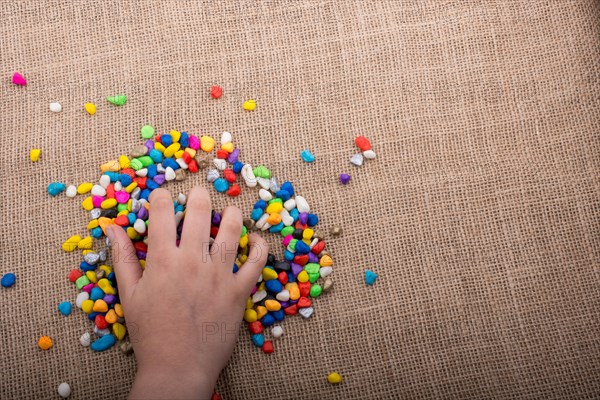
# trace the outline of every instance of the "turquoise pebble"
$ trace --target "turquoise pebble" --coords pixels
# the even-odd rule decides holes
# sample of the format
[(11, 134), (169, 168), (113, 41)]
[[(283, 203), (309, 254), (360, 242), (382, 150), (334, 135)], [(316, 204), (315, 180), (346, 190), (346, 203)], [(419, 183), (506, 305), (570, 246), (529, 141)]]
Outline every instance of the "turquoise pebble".
[(16, 281), (16, 277), (15, 274), (11, 273), (6, 273), (8, 274), (3, 275), (0, 282), (2, 286), (7, 288), (12, 286), (14, 285)]
[(55, 196), (66, 190), (66, 186), (62, 183), (58, 182), (54, 182), (54, 183), (49, 184), (47, 189), (48, 193), (52, 196)]
[(111, 334), (107, 334), (96, 340), (90, 345), (91, 349), (98, 352), (104, 351), (108, 349), (113, 346), (116, 342), (115, 336)]
[(258, 347), (262, 347), (264, 343), (265, 339), (263, 334), (253, 334), (251, 337), (251, 339), (254, 345)]
[(217, 192), (222, 193), (228, 190), (229, 186), (229, 184), (226, 180), (222, 178), (219, 178), (214, 181), (214, 187)]
[(370, 270), (366, 270), (365, 273), (365, 281), (367, 285), (373, 285), (378, 276), (376, 273)]
[(69, 302), (62, 302), (58, 305), (58, 309), (63, 315), (67, 316), (71, 314), (72, 308), (72, 304)]
[(307, 149), (306, 149), (301, 152), (301, 157), (305, 162), (310, 163), (315, 161), (315, 156)]

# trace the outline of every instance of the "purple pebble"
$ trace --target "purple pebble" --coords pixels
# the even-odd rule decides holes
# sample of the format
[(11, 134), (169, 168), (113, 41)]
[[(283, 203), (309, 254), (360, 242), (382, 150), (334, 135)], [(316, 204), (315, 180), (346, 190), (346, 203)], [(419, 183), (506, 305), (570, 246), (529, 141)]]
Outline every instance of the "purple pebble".
[(239, 157), (240, 151), (238, 148), (236, 148), (229, 154), (228, 158), (228, 162), (232, 164), (233, 164), (237, 161)]
[(147, 140), (144, 145), (147, 147), (148, 151), (149, 152), (153, 150), (154, 148), (154, 141), (152, 140)]
[(339, 176), (340, 182), (344, 185), (348, 184), (351, 178), (350, 175), (344, 173)]
[(159, 185), (162, 185), (165, 181), (165, 174), (158, 174), (154, 176), (153, 181)]
[(107, 294), (109, 295), (105, 295), (103, 299), (108, 305), (113, 304), (116, 300), (116, 296), (115, 296), (111, 294)]
[(139, 251), (136, 251), (137, 258), (141, 260), (145, 260), (146, 258), (146, 252), (141, 251), (137, 250)]
[(218, 226), (220, 225), (221, 219), (221, 214), (217, 212), (216, 211), (212, 217), (212, 224)]
[(141, 207), (137, 214), (137, 216), (139, 219), (146, 220), (148, 217), (148, 211), (145, 207)]
[(305, 268), (300, 265), (295, 263), (291, 263), (291, 270), (294, 275), (295, 276), (297, 276), (301, 271), (302, 273), (303, 269)]
[(309, 252), (308, 255), (308, 262), (311, 263), (319, 263), (320, 260), (318, 256), (311, 252)]
[(290, 301), (281, 301), (280, 303), (282, 308), (286, 308), (290, 305), (289, 302)]
[(308, 213), (304, 212), (299, 214), (299, 221), (302, 225), (306, 225), (308, 221)]
[(290, 305), (292, 305), (297, 304), (298, 300), (291, 300), (289, 301)]

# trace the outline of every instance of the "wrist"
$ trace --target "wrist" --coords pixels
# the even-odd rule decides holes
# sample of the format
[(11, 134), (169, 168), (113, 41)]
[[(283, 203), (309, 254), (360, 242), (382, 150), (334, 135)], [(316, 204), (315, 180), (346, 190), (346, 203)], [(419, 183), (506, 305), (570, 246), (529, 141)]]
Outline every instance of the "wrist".
[(157, 363), (144, 363), (138, 364), (138, 368), (133, 386), (130, 395), (130, 399), (143, 398), (145, 399), (150, 398), (162, 399), (169, 398), (178, 398), (210, 399), (220, 371), (214, 371), (194, 365), (171, 364), (167, 362), (159, 362)]

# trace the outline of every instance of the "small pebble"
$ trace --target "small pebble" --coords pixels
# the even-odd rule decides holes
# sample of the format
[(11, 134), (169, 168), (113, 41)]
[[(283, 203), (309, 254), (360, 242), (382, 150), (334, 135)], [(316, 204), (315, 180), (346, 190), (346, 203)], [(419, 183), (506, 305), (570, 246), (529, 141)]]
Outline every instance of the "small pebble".
[(125, 95), (118, 95), (116, 96), (110, 96), (106, 97), (107, 102), (117, 106), (123, 106), (127, 101), (127, 96)]
[(30, 151), (30, 160), (33, 162), (37, 162), (39, 159), (41, 152), (41, 150), (39, 149), (33, 149), (31, 150)]
[(92, 350), (99, 352), (100, 352), (104, 351), (113, 346), (116, 342), (116, 337), (111, 334), (106, 334), (101, 337), (93, 342), (92, 342), (90, 346)]
[(39, 339), (38, 344), (38, 345), (41, 349), (46, 350), (47, 350), (51, 348), (53, 344), (52, 339), (48, 336), (43, 336)]
[(315, 156), (307, 149), (306, 149), (301, 152), (301, 157), (303, 160), (304, 161), (308, 163), (311, 163), (315, 161)]
[(16, 85), (23, 86), (25, 86), (27, 83), (26, 79), (19, 73), (15, 71), (12, 77), (12, 83)]
[(323, 286), (323, 292), (327, 292), (331, 289), (333, 285), (333, 281), (331, 278), (327, 278), (324, 283)]
[(66, 186), (62, 183), (58, 182), (54, 182), (54, 183), (49, 184), (47, 189), (48, 193), (52, 196), (55, 196), (66, 190)]
[(243, 104), (243, 108), (248, 111), (252, 111), (255, 110), (257, 105), (255, 100), (248, 100)]
[(72, 304), (69, 302), (61, 302), (58, 306), (58, 308), (59, 312), (66, 316), (70, 315), (72, 310)]
[(91, 103), (85, 103), (84, 108), (86, 112), (90, 115), (94, 115), (96, 112), (96, 108), (95, 104)]
[(371, 150), (371, 144), (369, 140), (366, 137), (362, 136), (358, 136), (355, 140), (356, 145), (364, 152), (365, 151)]
[(67, 398), (69, 397), (71, 393), (71, 389), (68, 383), (61, 383), (58, 387), (58, 394), (63, 398)]
[(364, 161), (364, 158), (362, 154), (355, 154), (350, 158), (350, 162), (355, 165), (358, 166), (362, 166)]
[(16, 277), (14, 273), (8, 273), (4, 275), (3, 275), (0, 281), (1, 285), (1, 286), (6, 288), (11, 287), (15, 284), (16, 280)]
[(86, 347), (90, 345), (91, 341), (91, 336), (89, 332), (85, 332), (80, 338), (80, 342), (82, 346)]
[(307, 308), (302, 308), (298, 310), (298, 312), (304, 319), (310, 318), (314, 311), (314, 308), (312, 307), (305, 307)]
[(132, 344), (128, 341), (123, 341), (119, 347), (121, 352), (127, 355), (129, 355), (133, 353), (133, 349)]
[(375, 159), (376, 157), (376, 153), (372, 150), (367, 150), (369, 151), (364, 151), (363, 154), (364, 158), (369, 159)]
[(351, 178), (352, 177), (348, 174), (342, 173), (339, 177), (341, 183), (344, 185), (348, 184)]
[(221, 87), (216, 85), (213, 85), (211, 89), (211, 95), (214, 99), (218, 99), (222, 97), (223, 91)]
[(62, 107), (60, 103), (58, 102), (53, 102), (49, 104), (50, 111), (57, 113), (58, 113), (62, 111)]
[(342, 234), (342, 228), (339, 226), (336, 225), (331, 228), (330, 232), (332, 236), (338, 236)]
[(221, 144), (224, 145), (228, 143), (232, 142), (232, 137), (231, 133), (227, 132), (223, 132), (221, 138)]
[(337, 372), (331, 372), (327, 377), (328, 382), (332, 384), (338, 384), (342, 382), (342, 378), (340, 374)]
[(77, 187), (73, 185), (71, 185), (67, 187), (66, 192), (66, 196), (71, 198), (76, 197), (77, 193)]
[(282, 327), (278, 325), (277, 325), (273, 327), (271, 332), (273, 337), (276, 338), (280, 338), (283, 334), (284, 332)]
[(367, 269), (365, 272), (365, 281), (367, 285), (373, 285), (377, 278), (378, 277), (376, 273), (372, 271)]
[(155, 131), (153, 127), (149, 125), (146, 125), (141, 128), (141, 137), (145, 139), (152, 139), (155, 133)]

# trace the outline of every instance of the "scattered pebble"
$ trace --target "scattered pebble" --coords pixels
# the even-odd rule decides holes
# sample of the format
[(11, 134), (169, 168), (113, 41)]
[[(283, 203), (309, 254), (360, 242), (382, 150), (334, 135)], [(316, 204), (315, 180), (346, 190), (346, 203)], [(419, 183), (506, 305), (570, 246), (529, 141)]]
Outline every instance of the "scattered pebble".
[(6, 288), (11, 287), (15, 284), (16, 280), (16, 277), (14, 273), (5, 273), (7, 274), (3, 275), (0, 281), (1, 286)]
[(53, 344), (52, 339), (48, 336), (43, 336), (39, 339), (38, 344), (38, 345), (41, 349), (46, 350), (47, 350), (51, 348)]
[(282, 327), (279, 325), (277, 325), (273, 327), (271, 332), (273, 337), (275, 338), (279, 338), (283, 335), (284, 331)]
[(71, 198), (76, 197), (77, 193), (77, 187), (73, 185), (71, 185), (66, 188), (66, 196)]
[(37, 162), (39, 159), (41, 152), (41, 150), (39, 149), (31, 149), (30, 152), (30, 160), (33, 162)]
[(338, 236), (342, 234), (342, 228), (339, 226), (335, 225), (331, 228), (330, 232), (332, 236)]
[(94, 115), (96, 112), (96, 105), (92, 103), (85, 103), (84, 108), (86, 112), (90, 115)]
[(113, 346), (116, 342), (116, 337), (111, 334), (105, 334), (98, 339), (91, 343), (90, 346), (91, 349), (97, 352), (101, 352), (106, 350)]
[(23, 86), (25, 86), (27, 83), (26, 79), (19, 73), (15, 71), (12, 77), (12, 83), (16, 85)]
[(306, 149), (301, 152), (301, 157), (303, 160), (304, 161), (308, 163), (311, 163), (315, 161), (315, 156), (307, 149)]
[(378, 276), (375, 272), (372, 271), (367, 269), (365, 272), (365, 281), (367, 285), (373, 285), (375, 282)]
[(62, 302), (58, 304), (58, 309), (60, 313), (66, 316), (70, 315), (72, 310), (72, 304), (69, 302)]
[(58, 113), (62, 111), (62, 105), (58, 102), (54, 102), (50, 103), (49, 107), (52, 112)]
[(338, 384), (342, 382), (342, 378), (340, 374), (337, 372), (331, 372), (327, 377), (328, 382), (332, 384)]
[(366, 137), (362, 136), (358, 136), (355, 140), (356, 145), (364, 152), (364, 151), (371, 150), (371, 144), (369, 140)]
[(348, 184), (351, 178), (352, 177), (348, 174), (342, 173), (339, 177), (341, 183), (344, 185)]
[(58, 394), (63, 398), (67, 398), (69, 397), (71, 393), (71, 389), (68, 383), (61, 383), (58, 387)]
[(222, 97), (223, 91), (221, 87), (216, 85), (213, 85), (211, 89), (211, 95), (214, 99), (218, 99)]
[(128, 99), (126, 95), (117, 95), (115, 96), (110, 96), (106, 97), (107, 102), (117, 106), (124, 106)]
[(133, 353), (133, 349), (132, 344), (128, 341), (123, 341), (119, 347), (119, 348), (121, 352), (127, 355), (129, 355)]
[(85, 332), (80, 338), (80, 342), (82, 346), (86, 347), (90, 346), (91, 340), (91, 336), (89, 332)]
[(362, 166), (364, 161), (364, 158), (362, 154), (355, 154), (350, 158), (350, 162), (354, 165), (358, 166)]
[(248, 111), (252, 111), (255, 110), (257, 105), (255, 100), (248, 100), (243, 104), (243, 108)]
[(364, 158), (369, 159), (375, 159), (376, 157), (376, 153), (372, 150), (366, 150), (368, 151), (364, 151), (363, 154)]
[(141, 137), (145, 139), (151, 139), (153, 138), (155, 133), (155, 129), (150, 125), (144, 125), (141, 129)]
[(54, 182), (54, 183), (49, 184), (47, 189), (48, 193), (52, 196), (55, 196), (61, 193), (66, 190), (66, 186), (62, 183), (58, 182)]

